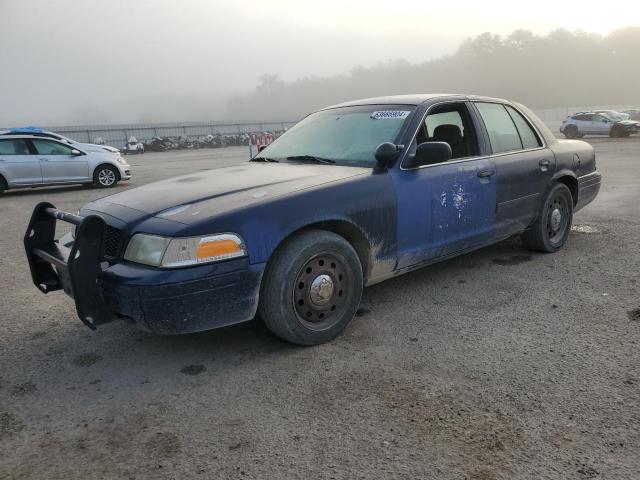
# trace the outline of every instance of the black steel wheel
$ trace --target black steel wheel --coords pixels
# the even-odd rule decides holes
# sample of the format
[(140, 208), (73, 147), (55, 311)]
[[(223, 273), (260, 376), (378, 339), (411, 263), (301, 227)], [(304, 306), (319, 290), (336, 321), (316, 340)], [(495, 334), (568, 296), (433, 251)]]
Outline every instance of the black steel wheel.
[(313, 345), (325, 342), (337, 336), (353, 319), (362, 295), (363, 283), (362, 268), (357, 254), (353, 248), (343, 237), (331, 232), (319, 230), (307, 230), (296, 235), (279, 247), (270, 260), (262, 280), (259, 308), (260, 314), (267, 327), (278, 336), (292, 343), (303, 345)]
[(347, 273), (349, 269), (346, 265), (346, 261), (341, 255), (325, 252), (309, 259), (300, 270), (294, 283), (293, 296), (294, 307), (299, 320), (308, 328), (315, 330), (322, 330), (330, 327), (341, 312), (349, 293), (350, 284)]
[(536, 219), (534, 223), (522, 236), (523, 245), (528, 249), (551, 253), (556, 251), (563, 247), (569, 236), (572, 223), (573, 209), (574, 202), (571, 192), (565, 184), (561, 183), (555, 183), (548, 193)]

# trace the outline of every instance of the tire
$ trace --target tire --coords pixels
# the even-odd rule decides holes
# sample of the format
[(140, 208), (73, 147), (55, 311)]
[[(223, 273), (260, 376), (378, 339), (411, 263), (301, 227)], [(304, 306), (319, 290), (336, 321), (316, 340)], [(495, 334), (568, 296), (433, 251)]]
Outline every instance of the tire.
[(569, 139), (573, 139), (578, 137), (580, 133), (578, 129), (575, 125), (570, 125), (565, 128), (564, 133), (565, 137)]
[(573, 213), (573, 198), (571, 192), (567, 186), (561, 183), (555, 183), (548, 193), (546, 198), (541, 207), (535, 222), (530, 228), (522, 234), (523, 245), (530, 250), (551, 253), (558, 251), (563, 247), (567, 240), (571, 229)]
[(277, 336), (289, 342), (300, 345), (317, 345), (331, 340), (343, 331), (353, 318), (360, 302), (363, 288), (363, 277), (362, 268), (357, 254), (351, 245), (342, 237), (331, 232), (320, 230), (308, 230), (300, 233), (285, 242), (269, 261), (262, 283), (259, 307), (259, 313), (267, 327)]
[(623, 137), (625, 133), (624, 129), (614, 125), (611, 129), (610, 132), (610, 137), (614, 138), (618, 138)]
[(108, 164), (98, 165), (94, 172), (93, 179), (93, 184), (99, 188), (109, 188), (113, 187), (117, 184), (120, 179), (119, 171), (114, 167)]
[(5, 179), (1, 174), (0, 176), (0, 195), (4, 193), (7, 189), (8, 191), (8, 185)]

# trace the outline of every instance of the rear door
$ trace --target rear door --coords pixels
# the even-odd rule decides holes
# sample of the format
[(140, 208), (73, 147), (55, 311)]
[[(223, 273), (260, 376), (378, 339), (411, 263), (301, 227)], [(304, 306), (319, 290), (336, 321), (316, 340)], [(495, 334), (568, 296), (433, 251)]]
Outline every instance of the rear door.
[(33, 139), (32, 141), (38, 155), (37, 156), (41, 164), (43, 180), (44, 183), (63, 183), (68, 182), (72, 183), (86, 181), (89, 179), (89, 167), (86, 155), (72, 155), (73, 147), (53, 140), (45, 139)]
[(490, 143), (497, 174), (496, 230), (505, 235), (519, 232), (527, 228), (534, 220), (538, 212), (539, 204), (555, 170), (555, 157), (552, 151), (544, 145), (542, 138), (522, 112), (507, 104), (483, 102), (474, 102), (483, 121)]
[(401, 270), (460, 252), (486, 243), (492, 234), (496, 202), (496, 184), (494, 163), (492, 159), (481, 155), (476, 130), (476, 119), (465, 102), (447, 102), (431, 108), (410, 147), (409, 155), (413, 154), (417, 144), (427, 141), (445, 141), (452, 147), (453, 157), (450, 161), (408, 169), (401, 167), (392, 171), (397, 198), (398, 234), (398, 258), (397, 269)]
[(19, 185), (33, 185), (42, 183), (42, 176), (40, 163), (36, 155), (31, 154), (29, 147), (29, 141), (26, 139), (0, 139), (0, 172), (6, 179), (10, 186)]

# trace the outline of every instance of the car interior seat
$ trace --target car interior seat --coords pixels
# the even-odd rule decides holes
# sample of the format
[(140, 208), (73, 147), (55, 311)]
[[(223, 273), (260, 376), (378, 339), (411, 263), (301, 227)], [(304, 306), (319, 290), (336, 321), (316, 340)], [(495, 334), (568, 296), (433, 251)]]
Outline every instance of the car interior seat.
[(466, 149), (464, 139), (461, 130), (457, 125), (449, 124), (438, 125), (434, 130), (432, 140), (437, 141), (445, 142), (450, 145), (452, 152), (452, 158), (457, 158), (466, 156)]

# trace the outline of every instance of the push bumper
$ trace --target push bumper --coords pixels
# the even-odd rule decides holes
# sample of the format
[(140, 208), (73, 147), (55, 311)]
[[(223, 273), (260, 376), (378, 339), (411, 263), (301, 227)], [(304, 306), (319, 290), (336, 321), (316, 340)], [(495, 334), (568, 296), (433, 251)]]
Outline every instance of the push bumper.
[[(91, 329), (119, 318), (124, 318), (134, 322), (140, 329), (162, 334), (177, 334), (201, 331), (250, 320), (255, 316), (264, 264), (252, 264), (245, 258), (181, 269), (169, 270), (153, 268), (126, 262), (111, 264), (105, 261), (103, 241), (106, 225), (99, 215), (77, 216), (57, 210), (49, 203), (41, 203), (35, 208), (24, 239), (25, 248), (34, 284), (44, 293), (62, 290), (74, 299), (78, 318)], [(55, 229), (58, 219), (76, 225), (75, 241), (65, 244), (54, 239)]]

